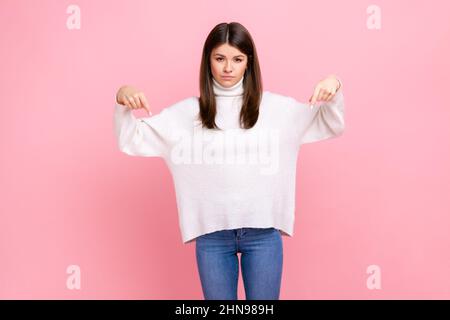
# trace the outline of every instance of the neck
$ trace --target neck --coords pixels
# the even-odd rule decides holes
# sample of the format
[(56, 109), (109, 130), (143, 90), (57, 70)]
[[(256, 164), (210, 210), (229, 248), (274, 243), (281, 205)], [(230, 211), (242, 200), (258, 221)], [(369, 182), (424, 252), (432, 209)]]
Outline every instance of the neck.
[(225, 87), (223, 86), (213, 78), (212, 77), (213, 83), (213, 87), (214, 95), (217, 96), (228, 96), (226, 97), (242, 96), (244, 92), (243, 81), (244, 77), (242, 77), (237, 83), (230, 87)]

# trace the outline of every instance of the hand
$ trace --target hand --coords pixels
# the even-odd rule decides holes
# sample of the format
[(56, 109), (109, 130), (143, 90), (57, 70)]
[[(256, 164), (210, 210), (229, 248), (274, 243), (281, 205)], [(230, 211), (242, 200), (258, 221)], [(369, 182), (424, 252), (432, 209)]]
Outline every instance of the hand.
[(326, 78), (320, 81), (316, 86), (313, 94), (310, 98), (309, 101), (311, 109), (317, 101), (330, 101), (334, 96), (339, 89), (341, 85), (339, 81), (335, 75), (331, 75)]
[(144, 93), (131, 86), (124, 86), (119, 89), (116, 95), (116, 99), (118, 103), (126, 106), (131, 109), (138, 109), (142, 108), (146, 109), (146, 110), (149, 115), (153, 115), (150, 110), (149, 105), (145, 96)]

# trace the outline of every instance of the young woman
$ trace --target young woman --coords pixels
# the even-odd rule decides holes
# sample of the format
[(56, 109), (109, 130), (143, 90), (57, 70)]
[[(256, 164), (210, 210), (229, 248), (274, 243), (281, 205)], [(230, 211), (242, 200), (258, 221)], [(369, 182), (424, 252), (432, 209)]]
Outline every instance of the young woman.
[[(115, 119), (115, 131), (120, 151), (132, 156), (163, 157), (173, 177), (175, 187), (180, 229), (184, 244), (195, 240), (197, 265), (205, 299), (236, 299), (239, 271), (238, 253), (241, 253), (241, 263), (246, 299), (279, 299), (283, 259), (282, 235), (292, 236), (295, 216), (295, 189), (297, 156), (301, 145), (340, 136), (344, 129), (344, 103), (341, 84), (335, 75), (330, 75), (316, 84), (308, 104), (301, 103), (291, 97), (263, 90), (259, 61), (253, 40), (247, 29), (238, 22), (217, 24), (209, 34), (204, 44), (200, 69), (200, 97), (192, 96), (163, 109), (159, 114), (152, 115), (145, 94), (132, 86), (122, 86), (116, 94)], [(131, 110), (145, 108), (150, 116), (136, 119)]]

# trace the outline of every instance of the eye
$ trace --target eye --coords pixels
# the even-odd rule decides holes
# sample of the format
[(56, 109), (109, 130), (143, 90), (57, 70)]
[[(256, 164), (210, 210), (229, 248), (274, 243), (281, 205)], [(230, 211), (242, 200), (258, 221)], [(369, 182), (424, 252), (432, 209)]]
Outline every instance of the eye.
[[(224, 59), (220, 57), (219, 57), (215, 59), (218, 61), (220, 61)], [(242, 62), (243, 60), (239, 58), (234, 60), (238, 61), (236, 62)]]

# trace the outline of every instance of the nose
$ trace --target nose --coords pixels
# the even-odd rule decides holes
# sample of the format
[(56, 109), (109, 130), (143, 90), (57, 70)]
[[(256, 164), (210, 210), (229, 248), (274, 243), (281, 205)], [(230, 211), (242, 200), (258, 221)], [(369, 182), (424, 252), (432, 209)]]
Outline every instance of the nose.
[(231, 62), (227, 62), (225, 67), (225, 71), (231, 71)]

